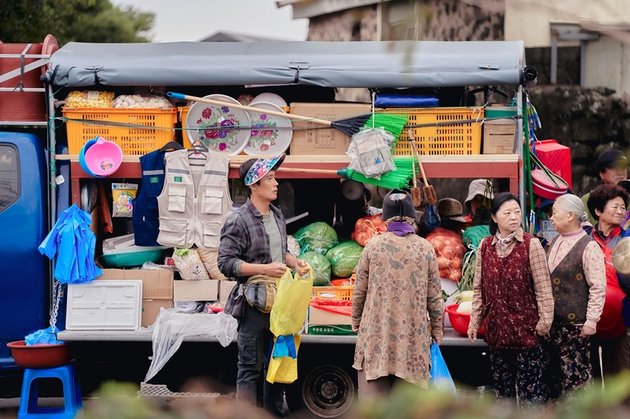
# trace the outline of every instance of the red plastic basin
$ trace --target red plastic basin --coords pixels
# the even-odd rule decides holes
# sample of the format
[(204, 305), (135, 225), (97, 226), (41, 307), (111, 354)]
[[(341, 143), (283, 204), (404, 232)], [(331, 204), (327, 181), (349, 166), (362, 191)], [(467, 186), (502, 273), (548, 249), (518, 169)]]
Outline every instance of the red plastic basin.
[[(445, 311), (447, 312), (449, 319), (454, 330), (458, 333), (463, 336), (467, 336), (467, 332), (470, 320), (470, 315), (468, 314), (456, 312), (459, 304), (453, 304), (445, 307)], [(485, 327), (482, 323), (482, 325), (477, 332), (477, 337), (483, 337), (485, 333)]]
[(70, 363), (72, 358), (69, 346), (66, 344), (40, 344), (27, 346), (24, 340), (7, 343), (7, 347), (9, 347), (16, 364), (25, 368), (50, 368)]

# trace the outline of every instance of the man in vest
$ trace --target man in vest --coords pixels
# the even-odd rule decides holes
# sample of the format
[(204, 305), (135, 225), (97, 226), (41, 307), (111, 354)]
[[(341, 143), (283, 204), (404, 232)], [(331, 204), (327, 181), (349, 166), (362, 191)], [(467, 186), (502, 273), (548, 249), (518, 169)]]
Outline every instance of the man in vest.
[[(239, 285), (247, 284), (248, 278), (257, 275), (265, 275), (272, 278), (277, 278), (283, 275), (287, 267), (298, 270), (302, 275), (308, 272), (308, 265), (288, 252), (285, 220), (280, 210), (270, 203), (277, 199), (278, 183), (275, 178), (275, 171), (285, 159), (285, 154), (269, 159), (249, 159), (240, 166), (239, 174), (250, 195), (247, 201), (227, 219), (222, 229), (218, 257), (218, 267), (225, 276), (238, 279)], [(246, 303), (242, 317), (238, 319), (238, 369), (236, 387), (236, 398), (254, 404), (258, 401), (257, 386), (263, 379), (263, 405), (266, 410), (277, 416), (285, 416), (284, 407), (283, 386), (279, 384), (272, 384), (264, 380), (268, 363), (267, 353), (271, 347), (273, 336), (270, 331), (270, 315)]]

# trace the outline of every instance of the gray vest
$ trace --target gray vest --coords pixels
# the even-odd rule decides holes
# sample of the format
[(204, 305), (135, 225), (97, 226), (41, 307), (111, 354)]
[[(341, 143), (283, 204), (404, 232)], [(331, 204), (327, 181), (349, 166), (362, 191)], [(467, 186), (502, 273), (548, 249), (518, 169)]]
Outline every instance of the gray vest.
[[(229, 191), (228, 182), (229, 159), (223, 155), (211, 152), (204, 152), (207, 156), (204, 165), (191, 165), (189, 159), (190, 150), (179, 150), (167, 154), (165, 159), (166, 163), (166, 172), (163, 189), (158, 198), (160, 228), (157, 240), (161, 245), (173, 247), (188, 248), (194, 246), (206, 248), (218, 248), (220, 239), (220, 231), (227, 217), (232, 212), (232, 202)], [(196, 164), (204, 161), (194, 160)]]

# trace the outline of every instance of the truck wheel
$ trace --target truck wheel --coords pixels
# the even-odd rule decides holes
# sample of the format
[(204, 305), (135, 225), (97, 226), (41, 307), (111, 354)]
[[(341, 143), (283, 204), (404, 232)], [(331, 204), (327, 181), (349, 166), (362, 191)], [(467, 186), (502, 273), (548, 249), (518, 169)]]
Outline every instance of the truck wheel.
[(356, 385), (347, 371), (336, 366), (326, 365), (317, 367), (309, 371), (304, 379), (289, 387), (287, 394), (287, 402), (292, 412), (304, 409), (315, 417), (328, 418), (336, 418), (345, 413), (351, 406), (356, 394)]

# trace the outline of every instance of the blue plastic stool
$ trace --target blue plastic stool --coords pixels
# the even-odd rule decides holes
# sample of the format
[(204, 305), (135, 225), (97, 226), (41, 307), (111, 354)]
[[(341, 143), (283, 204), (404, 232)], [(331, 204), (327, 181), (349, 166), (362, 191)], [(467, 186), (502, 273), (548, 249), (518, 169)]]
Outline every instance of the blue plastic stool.
[[(57, 418), (61, 419), (70, 418), (74, 418), (83, 406), (81, 392), (77, 377), (73, 365), (64, 365), (59, 367), (51, 368), (35, 369), (25, 368), (21, 393), (21, 397), (18, 415), (18, 419), (25, 418)], [(36, 381), (45, 378), (61, 379), (63, 392), (64, 407), (38, 407), (38, 401), (39, 385)]]

